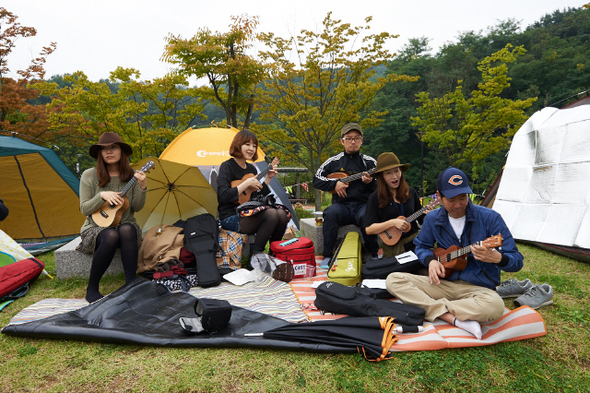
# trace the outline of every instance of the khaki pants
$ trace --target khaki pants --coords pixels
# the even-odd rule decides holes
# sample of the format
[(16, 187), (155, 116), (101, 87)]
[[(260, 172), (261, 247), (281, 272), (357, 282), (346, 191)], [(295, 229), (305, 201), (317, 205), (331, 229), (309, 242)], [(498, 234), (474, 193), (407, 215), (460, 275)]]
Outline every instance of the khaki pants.
[(392, 273), (387, 277), (386, 284), (387, 290), (404, 303), (417, 306), (422, 308), (426, 311), (425, 319), (431, 322), (440, 316), (448, 312), (452, 314), (459, 320), (472, 320), (482, 323), (493, 321), (501, 317), (505, 309), (503, 300), (494, 290), (471, 284), (463, 280), (454, 281), (440, 280), (440, 284), (430, 284), (429, 276), (422, 276), (406, 273)]

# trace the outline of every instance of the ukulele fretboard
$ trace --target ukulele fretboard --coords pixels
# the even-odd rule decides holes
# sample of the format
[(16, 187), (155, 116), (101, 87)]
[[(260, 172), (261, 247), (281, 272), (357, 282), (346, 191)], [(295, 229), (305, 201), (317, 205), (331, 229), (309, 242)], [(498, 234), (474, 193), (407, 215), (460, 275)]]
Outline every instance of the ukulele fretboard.
[(468, 246), (459, 249), (446, 254), (442, 255), (437, 258), (438, 261), (442, 263), (446, 262), (451, 261), (469, 253), (471, 250), (471, 246), (479, 245), (483, 245), (483, 241), (480, 241)]
[(366, 173), (370, 174), (374, 172), (375, 172), (377, 168), (376, 167), (369, 170), (362, 172), (357, 173), (353, 175), (351, 175), (337, 180), (343, 183), (346, 183), (354, 181), (363, 177), (365, 172)]
[(421, 215), (426, 211), (432, 208), (432, 206), (428, 205), (430, 206), (425, 206), (408, 217), (406, 218), (406, 222), (410, 223), (420, 216)]

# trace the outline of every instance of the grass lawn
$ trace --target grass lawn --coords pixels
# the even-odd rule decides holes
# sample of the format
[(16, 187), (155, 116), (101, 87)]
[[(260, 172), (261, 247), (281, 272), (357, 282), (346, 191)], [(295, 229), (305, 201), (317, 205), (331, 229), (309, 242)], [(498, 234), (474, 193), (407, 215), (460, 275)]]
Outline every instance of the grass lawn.
[[(535, 283), (548, 283), (554, 287), (554, 304), (538, 310), (545, 320), (548, 332), (545, 337), (484, 347), (409, 353), (396, 353), (392, 360), (376, 363), (366, 362), (360, 354), (330, 354), (250, 349), (179, 349), (18, 338), (0, 335), (0, 392), (300, 392), (382, 392), (389, 391), (412, 392), (590, 392), (590, 265), (550, 253), (529, 245), (518, 244), (525, 257), (525, 266), (519, 273), (503, 274), (503, 279), (514, 277), (521, 279), (528, 278)], [(80, 298), (84, 296), (86, 281), (77, 279), (60, 281), (41, 276), (33, 285), (28, 295), (6, 307), (0, 314), (0, 326), (5, 326), (14, 315), (25, 307), (45, 298)], [(101, 287), (102, 293), (109, 293), (123, 284), (123, 276), (104, 278)], [(55, 268), (53, 253), (39, 257), (46, 263), (48, 272), (54, 276)], [(506, 300), (506, 307), (515, 309), (511, 300)]]

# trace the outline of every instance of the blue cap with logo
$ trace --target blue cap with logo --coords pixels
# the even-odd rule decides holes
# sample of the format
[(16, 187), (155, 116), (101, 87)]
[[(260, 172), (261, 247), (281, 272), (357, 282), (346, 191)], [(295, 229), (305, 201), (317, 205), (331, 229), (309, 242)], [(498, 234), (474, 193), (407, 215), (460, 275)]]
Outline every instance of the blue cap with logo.
[(461, 194), (469, 194), (473, 193), (469, 185), (468, 178), (464, 172), (454, 167), (448, 167), (437, 177), (437, 189), (443, 196), (449, 199)]

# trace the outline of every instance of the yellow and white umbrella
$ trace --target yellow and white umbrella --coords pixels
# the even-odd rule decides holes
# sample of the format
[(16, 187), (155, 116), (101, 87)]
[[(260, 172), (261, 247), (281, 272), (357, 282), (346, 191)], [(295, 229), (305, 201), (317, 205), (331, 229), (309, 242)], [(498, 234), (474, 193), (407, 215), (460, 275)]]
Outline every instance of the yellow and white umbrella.
[(135, 213), (135, 218), (144, 232), (155, 226), (166, 224), (173, 224), (179, 220), (185, 220), (193, 216), (210, 212), (215, 217), (217, 213), (217, 194), (213, 189), (197, 167), (152, 157), (148, 157), (131, 166), (137, 170), (149, 161), (154, 161), (155, 165), (147, 174), (147, 184), (148, 188), (145, 205), (141, 211)]
[[(188, 129), (174, 139), (160, 155), (160, 159), (168, 160), (193, 166), (205, 167), (206, 166), (218, 166), (222, 163), (230, 158), (229, 151), (230, 146), (238, 130), (235, 128), (226, 128), (208, 127), (210, 128)], [(265, 160), (265, 154), (258, 146), (258, 158), (256, 162), (261, 162)]]

